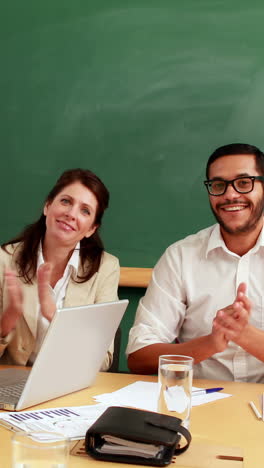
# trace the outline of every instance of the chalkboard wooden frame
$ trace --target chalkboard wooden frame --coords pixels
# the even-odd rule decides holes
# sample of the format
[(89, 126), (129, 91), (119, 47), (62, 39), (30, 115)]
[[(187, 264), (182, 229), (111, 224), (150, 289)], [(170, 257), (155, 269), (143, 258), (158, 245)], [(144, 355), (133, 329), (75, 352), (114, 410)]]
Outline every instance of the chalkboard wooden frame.
[(145, 268), (125, 267), (121, 267), (120, 272), (120, 277), (119, 286), (122, 287), (126, 287), (147, 288), (150, 281), (152, 272), (152, 268)]

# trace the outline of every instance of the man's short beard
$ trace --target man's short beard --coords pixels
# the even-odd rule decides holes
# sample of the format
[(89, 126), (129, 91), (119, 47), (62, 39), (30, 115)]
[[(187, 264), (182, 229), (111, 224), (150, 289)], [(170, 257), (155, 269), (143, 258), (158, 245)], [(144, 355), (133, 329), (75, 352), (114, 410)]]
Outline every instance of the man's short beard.
[(237, 227), (237, 228), (233, 229), (224, 223), (221, 217), (217, 215), (217, 214), (214, 210), (210, 204), (212, 212), (220, 226), (221, 226), (223, 230), (230, 234), (248, 233), (253, 231), (255, 228), (257, 224), (263, 215), (264, 209), (264, 199), (261, 199), (257, 204), (252, 214), (250, 219), (243, 225)]

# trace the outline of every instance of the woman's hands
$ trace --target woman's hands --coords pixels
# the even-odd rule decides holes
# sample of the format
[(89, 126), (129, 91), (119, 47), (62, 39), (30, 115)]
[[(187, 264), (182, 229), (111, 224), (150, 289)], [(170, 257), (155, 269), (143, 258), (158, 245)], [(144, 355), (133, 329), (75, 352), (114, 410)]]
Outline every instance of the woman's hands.
[(52, 297), (51, 292), (50, 282), (51, 274), (51, 265), (48, 263), (43, 263), (39, 268), (37, 272), (38, 291), (41, 314), (48, 320), (51, 321), (53, 317), (56, 310), (56, 305)]
[[(1, 337), (3, 338), (9, 334), (16, 326), (18, 320), (23, 314), (23, 293), (21, 284), (17, 276), (16, 272), (10, 269), (6, 269), (4, 275), (4, 280), (6, 284), (8, 296), (8, 304), (5, 310), (4, 310), (1, 322)], [(40, 266), (37, 273), (38, 293), (41, 313), (47, 320), (51, 321), (56, 310), (56, 305), (52, 297), (50, 285), (51, 270), (51, 266), (49, 263), (45, 263)]]
[(23, 313), (23, 294), (21, 285), (19, 281), (15, 272), (10, 269), (6, 269), (4, 275), (4, 280), (6, 284), (8, 296), (8, 305), (3, 314), (1, 322), (1, 336), (4, 337), (8, 335), (16, 326), (16, 324), (20, 317)]

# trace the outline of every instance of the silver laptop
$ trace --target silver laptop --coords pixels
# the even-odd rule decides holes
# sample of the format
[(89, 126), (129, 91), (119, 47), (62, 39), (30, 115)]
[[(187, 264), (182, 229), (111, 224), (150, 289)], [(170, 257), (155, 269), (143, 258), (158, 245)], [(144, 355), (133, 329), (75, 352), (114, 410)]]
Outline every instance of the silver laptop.
[[(120, 301), (83, 306), (67, 308), (57, 310), (42, 344), (41, 348), (31, 369), (8, 368), (0, 371), (0, 408), (7, 410), (20, 410), (90, 386), (93, 382), (101, 366), (128, 304), (128, 300), (120, 300)], [(15, 396), (17, 386), (19, 390)]]

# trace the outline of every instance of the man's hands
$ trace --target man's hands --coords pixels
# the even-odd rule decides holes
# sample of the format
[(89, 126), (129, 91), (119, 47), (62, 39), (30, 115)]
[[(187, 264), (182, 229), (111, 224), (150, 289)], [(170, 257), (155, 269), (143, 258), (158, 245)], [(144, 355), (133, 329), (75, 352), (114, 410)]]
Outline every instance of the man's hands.
[(251, 303), (246, 294), (246, 283), (241, 283), (238, 288), (236, 297), (234, 303), (218, 311), (213, 321), (213, 325), (211, 337), (217, 348), (217, 352), (221, 352), (226, 348), (228, 341), (232, 341), (238, 344), (243, 340), (243, 335), (249, 325), (249, 319), (251, 311)]

